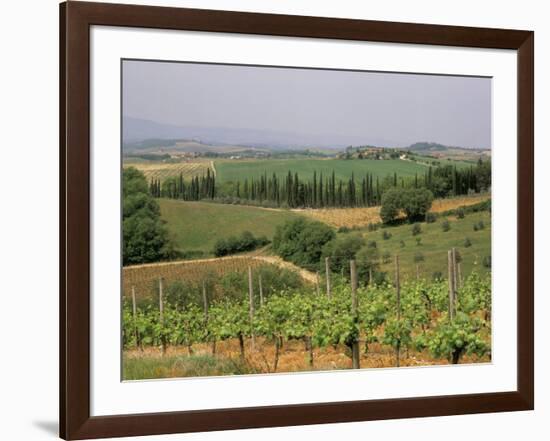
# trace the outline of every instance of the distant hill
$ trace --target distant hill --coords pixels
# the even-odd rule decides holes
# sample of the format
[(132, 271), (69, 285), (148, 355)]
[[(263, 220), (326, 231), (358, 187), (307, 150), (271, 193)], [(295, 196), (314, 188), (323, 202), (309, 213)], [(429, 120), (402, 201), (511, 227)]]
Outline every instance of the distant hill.
[[(352, 145), (362, 145), (366, 142), (362, 137), (351, 135), (341, 135), (317, 133), (300, 133), (270, 130), (243, 128), (208, 127), (190, 126), (182, 126), (159, 123), (154, 121), (130, 117), (123, 117), (123, 144), (125, 150), (139, 148), (139, 143), (150, 144), (149, 140), (160, 141), (172, 141), (176, 140), (197, 142), (203, 145), (218, 146), (228, 145), (272, 149), (272, 150), (289, 149), (320, 148), (340, 149)], [(373, 145), (397, 145), (391, 141), (380, 139), (366, 140)]]
[(417, 142), (404, 149), (412, 151), (423, 152), (442, 152), (452, 150), (474, 150), (478, 151), (491, 150), (484, 148), (471, 148), (456, 146), (449, 146), (438, 143), (432, 142)]
[(413, 151), (445, 151), (449, 149), (449, 147), (445, 145), (437, 143), (429, 142), (418, 142), (409, 146), (407, 149)]

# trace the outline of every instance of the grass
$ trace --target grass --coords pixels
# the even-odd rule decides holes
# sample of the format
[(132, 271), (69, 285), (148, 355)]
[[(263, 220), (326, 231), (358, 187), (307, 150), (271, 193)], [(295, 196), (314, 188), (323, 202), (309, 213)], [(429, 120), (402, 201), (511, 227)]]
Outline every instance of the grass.
[[(388, 251), (392, 257), (399, 254), (401, 272), (404, 278), (416, 277), (416, 264), (413, 259), (417, 253), (421, 253), (425, 260), (419, 263), (421, 277), (431, 278), (435, 272), (441, 272), (445, 278), (447, 270), (447, 251), (453, 247), (457, 249), (462, 257), (462, 272), (465, 277), (474, 269), (481, 273), (488, 271), (482, 264), (484, 257), (491, 255), (491, 216), (489, 212), (467, 214), (462, 220), (449, 216), (450, 230), (445, 233), (442, 228), (442, 223), (445, 218), (440, 218), (434, 223), (421, 223), (421, 233), (415, 236), (412, 235), (412, 224), (406, 224), (394, 227), (381, 228), (377, 231), (364, 233), (366, 241), (375, 240), (381, 256)], [(394, 273), (394, 266), (393, 261), (381, 265), (381, 270), (387, 272), (391, 279)], [(474, 224), (482, 220), (486, 228), (474, 232)], [(391, 232), (391, 238), (387, 240), (383, 239), (383, 231)], [(465, 239), (470, 238), (471, 246), (465, 247)], [(421, 244), (417, 246), (416, 239), (421, 238)], [(404, 246), (400, 245), (403, 240)]]
[(255, 207), (199, 202), (187, 202), (175, 200), (159, 199), (162, 218), (167, 221), (167, 226), (173, 237), (178, 251), (183, 252), (200, 251), (205, 256), (211, 255), (214, 245), (218, 239), (238, 235), (245, 231), (250, 231), (255, 237), (264, 235), (271, 240), (277, 226), (300, 215), (289, 211), (264, 209)]
[[(293, 210), (296, 212), (308, 217), (325, 223), (336, 228), (344, 227), (351, 228), (361, 228), (366, 227), (370, 223), (381, 223), (380, 212), (380, 207), (376, 207), (344, 208), (314, 209)], [(434, 200), (430, 212), (439, 213), (465, 206), (473, 205), (491, 199), (489, 194), (459, 197)]]
[[(273, 366), (275, 348), (273, 342), (257, 336), (253, 350), (248, 337), (245, 341), (245, 361), (240, 361), (238, 341), (234, 339), (217, 342), (215, 356), (211, 352), (211, 344), (193, 344), (194, 354), (188, 355), (187, 348), (180, 346), (168, 346), (166, 355), (162, 357), (158, 348), (146, 348), (142, 351), (134, 348), (125, 350), (123, 357), (123, 380), (132, 380), (160, 378), (195, 377), (217, 375), (230, 375), (268, 373), (274, 373)], [(277, 372), (294, 372), (340, 370), (352, 368), (351, 358), (346, 353), (346, 349), (343, 345), (314, 348), (314, 366), (308, 364), (308, 355), (304, 347), (304, 342), (297, 340), (286, 340), (281, 351)], [(368, 355), (361, 347), (361, 368), (386, 368), (395, 366), (395, 353), (392, 348), (376, 343), (370, 343)], [(445, 365), (449, 363), (445, 358), (435, 359), (426, 351), (419, 352), (412, 349), (401, 352), (401, 366)], [(481, 358), (474, 356), (465, 355), (460, 363), (476, 363), (491, 361), (487, 355)]]
[(269, 177), (274, 173), (281, 177), (286, 176), (289, 170), (293, 173), (297, 172), (300, 178), (312, 178), (314, 170), (318, 176), (322, 172), (324, 177), (329, 176), (334, 171), (337, 179), (349, 179), (353, 171), (356, 178), (361, 179), (366, 173), (370, 173), (381, 178), (395, 173), (399, 176), (414, 176), (416, 172), (421, 177), (426, 171), (428, 167), (409, 161), (397, 160), (354, 160), (332, 159), (268, 159), (264, 160), (215, 160), (215, 165), (219, 182), (242, 181), (246, 178), (257, 178), (266, 172)]
[(191, 161), (171, 162), (145, 161), (133, 158), (130, 160), (125, 160), (124, 167), (134, 167), (144, 174), (148, 182), (152, 179), (156, 179), (163, 181), (170, 177), (178, 177), (181, 173), (186, 180), (188, 180), (193, 177), (206, 175), (208, 168), (212, 173), (211, 161), (203, 159), (204, 160), (196, 159)]
[(255, 373), (250, 367), (242, 363), (237, 359), (216, 357), (209, 354), (202, 354), (193, 355), (179, 355), (162, 357), (156, 356), (129, 356), (125, 354), (123, 360), (123, 380), (134, 380), (185, 377), (213, 376), (246, 374)]

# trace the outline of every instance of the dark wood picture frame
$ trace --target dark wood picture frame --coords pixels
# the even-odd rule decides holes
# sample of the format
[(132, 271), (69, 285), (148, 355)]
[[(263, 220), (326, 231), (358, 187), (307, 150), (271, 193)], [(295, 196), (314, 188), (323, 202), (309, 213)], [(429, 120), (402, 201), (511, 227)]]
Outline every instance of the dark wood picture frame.
[[(508, 30), (326, 18), (111, 4), (70, 1), (60, 5), (60, 436), (65, 439), (78, 439), (281, 426), (507, 411), (530, 410), (534, 407), (534, 154), (534, 33), (529, 31)], [(517, 50), (518, 112), (518, 201), (517, 224), (518, 275), (517, 298), (518, 321), (517, 358), (517, 390), (508, 392), (308, 404), (91, 417), (90, 412), (90, 110), (89, 102), (90, 29), (94, 25), (151, 28), (383, 42), (505, 49)]]

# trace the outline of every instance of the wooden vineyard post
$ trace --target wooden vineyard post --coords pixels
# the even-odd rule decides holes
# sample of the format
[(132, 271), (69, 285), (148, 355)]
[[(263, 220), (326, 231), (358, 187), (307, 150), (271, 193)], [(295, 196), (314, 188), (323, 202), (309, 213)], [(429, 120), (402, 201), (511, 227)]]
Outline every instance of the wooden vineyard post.
[(166, 343), (164, 333), (164, 313), (163, 290), (163, 283), (162, 278), (159, 278), (159, 319), (161, 327), (161, 351), (162, 355), (164, 355), (166, 351)]
[(416, 280), (418, 281), (420, 279), (419, 268), (419, 264), (416, 264)]
[[(202, 284), (202, 293), (203, 303), (204, 315), (205, 327), (207, 327), (208, 321), (208, 309), (209, 309), (206, 285), (203, 279)], [(215, 337), (212, 341), (212, 354), (215, 355), (216, 351), (216, 342)]]
[(137, 310), (136, 301), (135, 288), (136, 287), (132, 286), (132, 307), (133, 315), (134, 331), (136, 343), (136, 347), (140, 347), (139, 340), (139, 336), (137, 322)]
[[(357, 324), (358, 312), (358, 304), (357, 289), (358, 281), (357, 276), (356, 261), (351, 259), (350, 264), (351, 292), (352, 296), (352, 314), (355, 324)], [(352, 365), (353, 369), (360, 369), (360, 358), (359, 343), (358, 338), (355, 338), (352, 344)]]
[(326, 289), (327, 297), (330, 298), (331, 296), (331, 289), (330, 270), (330, 262), (329, 257), (326, 257), (325, 260), (326, 281)]
[(457, 298), (457, 287), (458, 289), (457, 280), (457, 272), (458, 274), (457, 265), (456, 252), (456, 248), (452, 247), (452, 253), (453, 275), (453, 304), (456, 310)]
[(259, 285), (259, 291), (260, 303), (260, 307), (263, 307), (264, 299), (263, 294), (262, 277), (260, 273), (258, 277)]
[(369, 277), (368, 284), (369, 286), (373, 284), (373, 279), (372, 268), (373, 267), (369, 266)]
[[(396, 298), (397, 320), (399, 324), (401, 317), (400, 293), (400, 274), (399, 261), (399, 257), (397, 254), (395, 257), (395, 276), (396, 294)], [(400, 344), (398, 343), (396, 347), (396, 367), (400, 367)]]
[(455, 311), (454, 310), (454, 278), (453, 255), (452, 250), (448, 250), (448, 276), (449, 298), (449, 316), (450, 320), (453, 320)]
[(255, 346), (255, 338), (254, 333), (252, 327), (253, 326), (254, 310), (253, 286), (252, 268), (249, 265), (248, 270), (248, 274), (249, 296), (249, 309), (250, 321), (251, 331), (250, 329), (251, 337), (251, 346), (253, 350)]
[(206, 322), (208, 319), (208, 303), (206, 287), (204, 280), (202, 282), (202, 294), (203, 302), (204, 316)]

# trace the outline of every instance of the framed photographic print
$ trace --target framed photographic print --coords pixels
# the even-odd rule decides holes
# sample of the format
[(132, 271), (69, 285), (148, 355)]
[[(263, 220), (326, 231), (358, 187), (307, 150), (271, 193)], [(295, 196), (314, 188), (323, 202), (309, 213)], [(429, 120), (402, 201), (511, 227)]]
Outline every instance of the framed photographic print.
[(66, 439), (79, 439), (534, 409), (533, 348), (533, 32), (81, 2), (61, 3), (60, 135), (61, 149), (60, 435)]

